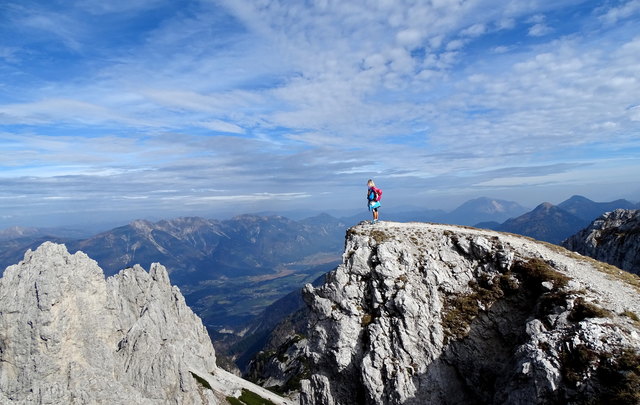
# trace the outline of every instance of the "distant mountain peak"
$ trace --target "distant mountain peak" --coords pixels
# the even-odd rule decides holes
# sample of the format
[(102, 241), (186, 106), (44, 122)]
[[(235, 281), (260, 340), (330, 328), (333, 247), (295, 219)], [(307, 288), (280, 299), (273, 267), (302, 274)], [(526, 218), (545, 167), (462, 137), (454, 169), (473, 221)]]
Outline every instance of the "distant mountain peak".
[(549, 202), (544, 202), (540, 204), (535, 208), (535, 211), (539, 210), (543, 210), (547, 211), (557, 207), (553, 204)]
[(474, 225), (481, 222), (492, 221), (502, 221), (519, 215), (526, 212), (526, 209), (516, 202), (485, 197), (479, 197), (465, 202), (450, 213), (445, 216), (445, 220), (450, 223), (465, 225)]
[(520, 234), (532, 237), (541, 240), (553, 243), (559, 243), (586, 225), (586, 221), (548, 202), (544, 202), (539, 205), (533, 210), (518, 217), (510, 219), (504, 222), (497, 230)]
[(585, 197), (577, 195), (575, 195), (559, 204), (558, 207), (572, 214), (590, 222), (606, 212), (612, 211), (616, 209), (632, 209), (636, 208), (633, 203), (623, 199), (619, 199), (611, 202), (595, 202)]
[(138, 219), (131, 222), (130, 225), (134, 229), (146, 232), (150, 231), (153, 227), (155, 225), (151, 222), (147, 220), (142, 219)]
[(572, 196), (563, 203), (574, 202), (587, 202), (591, 203), (595, 202), (591, 200), (586, 197), (579, 195), (574, 195)]

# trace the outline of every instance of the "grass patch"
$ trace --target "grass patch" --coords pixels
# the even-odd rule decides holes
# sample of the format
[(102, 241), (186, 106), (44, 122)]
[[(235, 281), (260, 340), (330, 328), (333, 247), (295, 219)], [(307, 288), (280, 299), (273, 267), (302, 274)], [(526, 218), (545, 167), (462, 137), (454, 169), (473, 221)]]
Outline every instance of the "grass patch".
[(624, 282), (632, 286), (638, 292), (640, 292), (640, 277), (637, 275), (620, 269), (612, 265), (602, 262), (590, 258), (582, 257), (583, 262), (586, 258), (586, 260), (600, 271), (609, 275), (613, 278)]
[(283, 387), (281, 387), (282, 394), (292, 391), (297, 391), (301, 389), (301, 381), (307, 379), (311, 379), (311, 371), (308, 359), (304, 357), (298, 359), (300, 364), (298, 373), (287, 380)]
[(207, 380), (200, 376), (192, 372), (190, 372), (194, 379), (203, 387), (210, 390), (213, 390), (211, 386)]
[(362, 235), (364, 234), (355, 229), (355, 227), (350, 227), (352, 228), (347, 229), (346, 233), (348, 237), (350, 237), (358, 235)]
[(568, 317), (568, 319), (574, 322), (579, 322), (585, 319), (590, 318), (603, 318), (612, 316), (611, 312), (592, 303), (585, 300), (581, 297), (578, 297), (574, 302), (574, 306), (571, 312)]
[(603, 392), (600, 399), (601, 403), (607, 403), (625, 405), (637, 404), (640, 403), (640, 356), (632, 349), (625, 348), (614, 359), (614, 361), (607, 361), (604, 358), (598, 374), (603, 384)]
[(453, 294), (445, 300), (445, 310), (442, 316), (442, 323), (445, 335), (445, 344), (452, 339), (459, 339), (463, 338), (468, 334), (471, 323), (476, 316), (481, 312), (482, 308), (487, 308), (496, 301), (505, 295), (504, 287), (510, 288), (509, 278), (504, 275), (495, 277), (491, 283), (487, 280), (482, 280), (478, 282), (473, 281), (469, 283), (472, 291), (466, 294)]
[(566, 350), (561, 354), (562, 374), (568, 386), (579, 389), (572, 396), (572, 403), (634, 405), (640, 404), (640, 357), (636, 351), (630, 348), (624, 348), (611, 352), (598, 352), (583, 345), (579, 345), (571, 350)]
[(567, 307), (568, 293), (561, 291), (553, 291), (548, 293), (541, 296), (539, 300), (539, 304), (537, 316), (541, 320), (545, 315), (554, 313), (558, 307)]
[(522, 277), (524, 283), (538, 289), (542, 288), (540, 283), (548, 281), (552, 283), (555, 289), (560, 289), (566, 287), (571, 278), (553, 269), (549, 264), (542, 260), (533, 258), (526, 261), (519, 261), (513, 264), (513, 271)]
[(640, 276), (620, 269), (617, 267), (610, 264), (599, 261), (588, 256), (581, 255), (577, 253), (564, 248), (560, 246), (551, 244), (547, 242), (540, 242), (550, 249), (556, 252), (591, 266), (604, 273), (609, 275), (613, 278), (624, 282), (634, 287), (640, 293)]
[(234, 405), (247, 405), (241, 401), (237, 398), (229, 396), (227, 396), (226, 399), (229, 404)]
[(619, 315), (624, 316), (625, 316), (629, 318), (635, 322), (640, 322), (640, 319), (637, 314), (629, 310), (625, 310)]
[(578, 345), (571, 350), (567, 350), (562, 353), (560, 357), (562, 368), (563, 377), (572, 387), (576, 387), (580, 382), (586, 379), (587, 374), (597, 363), (599, 358), (598, 353), (584, 345)]
[(363, 315), (361, 319), (361, 325), (362, 327), (366, 327), (367, 326), (373, 322), (373, 316), (370, 314), (367, 313)]
[(238, 402), (231, 403), (234, 405), (275, 405), (273, 402), (258, 395), (258, 394), (243, 388), (241, 396), (239, 398), (227, 397), (227, 399), (230, 403), (232, 398)]
[[(567, 294), (561, 291), (571, 279), (565, 275), (557, 271), (544, 261), (539, 259), (531, 259), (515, 262), (511, 271), (488, 278), (470, 282), (471, 292), (464, 294), (452, 294), (446, 298), (442, 318), (442, 323), (445, 335), (445, 344), (452, 339), (463, 339), (469, 332), (471, 323), (478, 315), (506, 295), (515, 294), (522, 286), (528, 294), (533, 293), (540, 301), (540, 316), (551, 312), (558, 306), (563, 306), (566, 301)], [(542, 282), (552, 282), (553, 288), (552, 292), (546, 293), (542, 286)]]
[(240, 397), (238, 398), (227, 396), (226, 399), (231, 405), (275, 405), (272, 401), (268, 400), (253, 392), (243, 388)]
[(381, 230), (375, 230), (371, 231), (371, 236), (378, 244), (383, 242), (386, 240), (390, 239), (390, 235), (385, 232)]

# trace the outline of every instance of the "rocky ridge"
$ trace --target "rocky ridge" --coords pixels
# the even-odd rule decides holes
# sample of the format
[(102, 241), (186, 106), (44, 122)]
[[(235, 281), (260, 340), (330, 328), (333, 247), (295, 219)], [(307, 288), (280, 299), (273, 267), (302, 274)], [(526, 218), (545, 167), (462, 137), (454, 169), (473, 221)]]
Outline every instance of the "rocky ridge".
[(122, 404), (208, 404), (227, 403), (226, 396), (237, 396), (243, 387), (251, 389), (277, 403), (286, 403), (282, 399), (216, 368), (214, 350), (209, 337), (199, 318), (189, 309), (177, 287), (171, 286), (166, 269), (155, 262), (148, 272), (136, 265), (106, 279), (97, 263), (81, 252), (70, 255), (65, 246), (47, 242), (34, 251), (29, 250), (19, 264), (8, 267), (0, 281), (0, 403), (48, 404), (90, 404), (99, 403)]
[(306, 327), (292, 331), (271, 357), (260, 359), (261, 380), (282, 389), (298, 389), (301, 404), (504, 404), (585, 403), (590, 400), (637, 404), (640, 363), (640, 308), (640, 279), (611, 266), (572, 253), (560, 247), (511, 234), (441, 224), (383, 223), (373, 225), (364, 223), (349, 229), (342, 265), (328, 275), (325, 284), (319, 287), (307, 286), (304, 291)]
[(625, 270), (636, 274), (640, 274), (640, 210), (632, 210), (618, 209), (611, 212), (605, 213), (594, 221), (586, 228), (569, 238), (563, 243), (564, 247), (579, 253), (616, 266)]

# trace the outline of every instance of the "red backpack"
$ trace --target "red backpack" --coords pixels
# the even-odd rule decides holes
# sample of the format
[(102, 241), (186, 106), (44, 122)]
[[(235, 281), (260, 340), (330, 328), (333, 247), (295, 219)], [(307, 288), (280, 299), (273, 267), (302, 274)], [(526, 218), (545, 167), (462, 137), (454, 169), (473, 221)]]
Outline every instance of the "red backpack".
[(373, 192), (373, 196), (372, 197), (370, 192), (369, 199), (371, 201), (380, 201), (382, 194), (382, 190), (378, 188), (374, 187), (372, 187), (369, 189)]

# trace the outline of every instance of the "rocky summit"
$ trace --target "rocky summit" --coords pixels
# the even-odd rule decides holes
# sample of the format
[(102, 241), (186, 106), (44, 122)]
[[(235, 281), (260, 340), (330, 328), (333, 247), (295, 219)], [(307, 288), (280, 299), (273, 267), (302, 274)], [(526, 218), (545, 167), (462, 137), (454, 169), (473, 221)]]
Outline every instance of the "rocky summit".
[(34, 251), (29, 250), (19, 264), (8, 267), (0, 281), (0, 403), (37, 404), (206, 404), (227, 403), (227, 397), (239, 395), (243, 388), (255, 391), (277, 403), (286, 403), (277, 397), (217, 368), (215, 364), (215, 353), (209, 337), (199, 318), (189, 309), (177, 287), (171, 286), (166, 269), (157, 263), (147, 272), (139, 266), (125, 269), (107, 280), (97, 263), (81, 252), (70, 255), (65, 246), (47, 242)]
[(363, 223), (348, 230), (342, 265), (328, 275), (324, 285), (304, 287), (306, 327), (283, 341), (282, 347), (260, 356), (261, 381), (299, 391), (301, 404), (458, 404), (639, 403), (640, 378), (640, 279), (617, 268), (571, 252), (554, 245), (511, 234), (448, 225), (411, 223), (383, 223), (374, 224)]
[(636, 274), (640, 274), (640, 210), (617, 209), (611, 212), (605, 213), (594, 221), (586, 228), (566, 240), (563, 244), (566, 248), (616, 266), (625, 270)]

